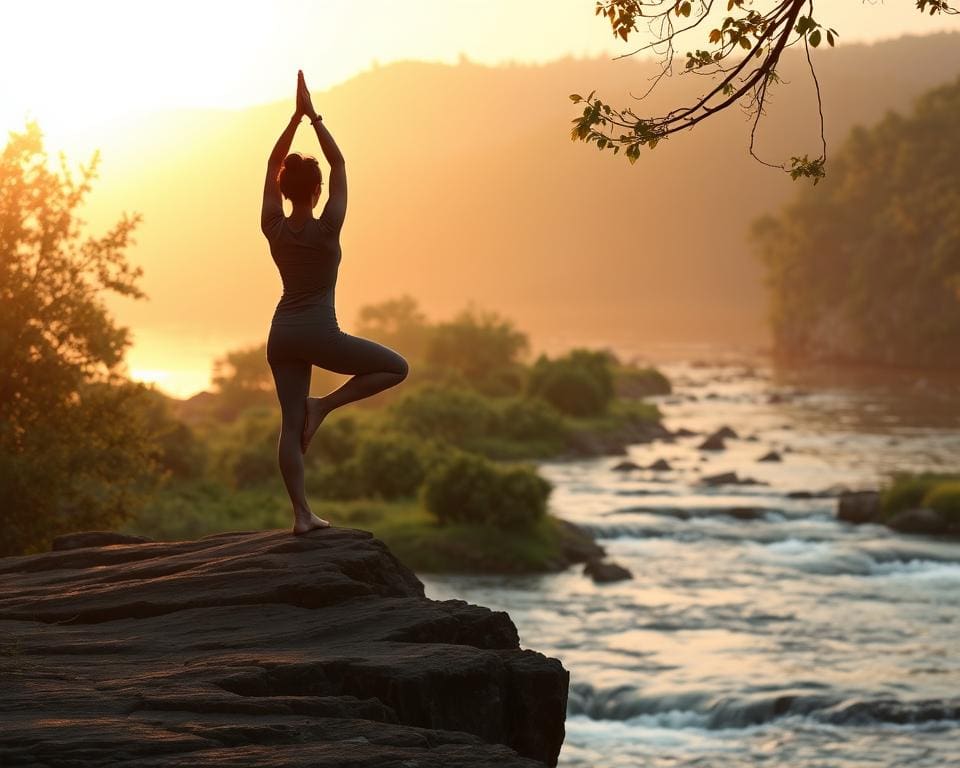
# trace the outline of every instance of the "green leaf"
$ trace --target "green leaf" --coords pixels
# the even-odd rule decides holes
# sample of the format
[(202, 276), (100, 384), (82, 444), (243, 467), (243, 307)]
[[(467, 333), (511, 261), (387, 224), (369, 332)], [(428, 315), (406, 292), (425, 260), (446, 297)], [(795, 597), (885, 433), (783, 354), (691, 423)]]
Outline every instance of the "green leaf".
[(582, 97), (580, 95), (576, 94), (572, 94), (568, 97), (575, 103), (580, 103), (578, 102), (582, 101)]
[(821, 40), (821, 33), (819, 29), (812, 31), (809, 37), (810, 44), (815, 48), (820, 44)]

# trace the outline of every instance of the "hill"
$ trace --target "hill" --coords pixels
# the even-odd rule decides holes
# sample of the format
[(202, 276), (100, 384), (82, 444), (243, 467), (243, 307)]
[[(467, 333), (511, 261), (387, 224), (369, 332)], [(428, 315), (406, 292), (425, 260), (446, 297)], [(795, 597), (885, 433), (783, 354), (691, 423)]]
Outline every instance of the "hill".
[[(650, 62), (568, 59), (541, 66), (399, 63), (371, 70), (313, 98), (347, 156), (351, 201), (343, 237), (344, 256), (337, 296), (341, 326), (350, 332), (359, 306), (403, 293), (415, 295), (431, 317), (446, 317), (470, 301), (504, 313), (529, 330), (536, 348), (554, 349), (575, 343), (627, 345), (679, 341), (767, 343), (762, 269), (745, 245), (749, 224), (757, 215), (778, 209), (798, 188), (786, 175), (759, 165), (747, 156), (748, 124), (736, 109), (645, 154), (636, 166), (569, 140), (569, 122), (576, 114), (566, 95), (598, 88), (608, 101), (623, 101), (653, 72)], [(281, 288), (279, 279), (257, 225), (265, 159), (292, 106), (285, 102), (239, 111), (187, 111), (131, 119), (101, 135), (105, 159), (88, 218), (97, 225), (112, 220), (121, 208), (146, 214), (133, 259), (143, 265), (149, 302), (115, 301), (115, 312), (144, 339), (181, 340), (168, 354), (182, 356), (206, 339), (219, 347), (263, 340)], [(830, 144), (837, 146), (855, 124), (871, 124), (889, 110), (907, 110), (920, 93), (960, 74), (960, 35), (942, 34), (816, 52)], [(774, 96), (758, 142), (764, 156), (777, 161), (818, 147), (812, 85), (796, 55), (780, 67), (785, 83)], [(651, 110), (680, 102), (696, 83), (682, 76), (663, 83), (649, 101)], [(317, 143), (305, 124), (294, 147), (318, 154)]]

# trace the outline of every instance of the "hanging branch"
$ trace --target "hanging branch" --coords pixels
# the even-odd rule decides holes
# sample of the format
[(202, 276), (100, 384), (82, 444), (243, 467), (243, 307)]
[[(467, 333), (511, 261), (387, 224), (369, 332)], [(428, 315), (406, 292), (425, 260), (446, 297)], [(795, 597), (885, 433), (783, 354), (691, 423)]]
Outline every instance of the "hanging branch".
[[(708, 33), (709, 49), (687, 52), (683, 73), (719, 78), (714, 86), (688, 106), (677, 108), (661, 116), (639, 117), (631, 107), (616, 108), (595, 97), (596, 90), (585, 97), (574, 93), (570, 97), (574, 103), (586, 102), (582, 115), (572, 120), (571, 139), (596, 143), (598, 150), (623, 151), (632, 165), (639, 158), (641, 146), (653, 148), (662, 140), (679, 131), (688, 129), (738, 102), (752, 118), (749, 153), (761, 163), (784, 170), (794, 178), (811, 177), (815, 185), (825, 174), (826, 148), (821, 92), (810, 52), (824, 41), (833, 48), (839, 35), (836, 30), (819, 24), (813, 17), (813, 0), (775, 0), (764, 14), (752, 7), (764, 0), (727, 0), (727, 16)], [(763, 160), (754, 152), (755, 136), (770, 85), (779, 81), (776, 70), (785, 49), (802, 42), (816, 91), (822, 149), (819, 157), (792, 157), (789, 166)], [(650, 94), (665, 76), (673, 73), (676, 36), (691, 31), (705, 21), (714, 9), (715, 0), (597, 0), (595, 14), (609, 20), (614, 36), (626, 41), (644, 22), (655, 40), (617, 58), (621, 58), (650, 50), (661, 53), (660, 70), (643, 96), (634, 97), (638, 102)], [(959, 12), (942, 0), (916, 0), (916, 6), (921, 12), (955, 14)]]

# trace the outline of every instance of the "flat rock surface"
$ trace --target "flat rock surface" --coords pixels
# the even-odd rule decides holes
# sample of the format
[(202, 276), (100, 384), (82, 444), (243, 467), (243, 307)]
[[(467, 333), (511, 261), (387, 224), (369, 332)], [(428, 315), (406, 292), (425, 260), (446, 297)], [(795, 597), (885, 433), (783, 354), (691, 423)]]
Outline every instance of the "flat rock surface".
[(0, 560), (0, 766), (406, 766), (554, 766), (563, 740), (569, 674), (557, 660), (521, 648), (510, 616), (458, 600), (426, 600), (422, 583), (367, 531), (334, 527), (299, 537), (280, 531), (222, 534), (194, 541), (102, 544), (104, 537), (77, 537), (53, 553)]

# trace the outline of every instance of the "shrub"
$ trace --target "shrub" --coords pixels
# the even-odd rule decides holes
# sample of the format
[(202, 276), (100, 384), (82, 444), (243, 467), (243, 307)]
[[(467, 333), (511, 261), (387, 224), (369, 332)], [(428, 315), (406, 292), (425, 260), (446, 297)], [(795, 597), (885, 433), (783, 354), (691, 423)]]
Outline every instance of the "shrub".
[(341, 500), (348, 500), (362, 498), (367, 495), (361, 476), (359, 464), (357, 458), (352, 458), (338, 465), (322, 464), (306, 475), (305, 480), (305, 488), (308, 495), (326, 499)]
[(503, 468), (480, 456), (459, 451), (440, 462), (428, 472), (421, 493), (422, 502), (428, 511), (441, 523), (470, 523), (520, 529), (530, 526), (544, 515), (550, 484), (538, 476), (530, 466)]
[(379, 496), (386, 499), (393, 499), (415, 495), (424, 477), (424, 468), (423, 459), (418, 441), (407, 436), (396, 434), (386, 434), (364, 438), (359, 445), (356, 457), (360, 483), (365, 490), (365, 496)]
[(641, 368), (631, 365), (617, 366), (614, 372), (614, 385), (616, 394), (621, 397), (630, 398), (640, 398), (648, 396), (670, 394), (672, 389), (669, 379), (657, 369), (652, 367)]
[(960, 523), (960, 478), (937, 483), (927, 492), (922, 502), (922, 506), (931, 508), (936, 510), (952, 521)]
[(356, 419), (350, 415), (341, 415), (334, 413), (324, 419), (322, 424), (311, 440), (309, 448), (309, 455), (312, 461), (318, 461), (336, 464), (341, 464), (355, 455), (360, 438)]
[(918, 473), (901, 472), (894, 473), (889, 484), (882, 492), (881, 504), (886, 517), (906, 509), (922, 506), (926, 495), (937, 485), (943, 482), (960, 479), (949, 475), (930, 473)]
[(461, 447), (480, 438), (496, 426), (496, 413), (488, 400), (475, 392), (466, 389), (441, 387), (428, 385), (407, 395), (391, 408), (391, 413), (395, 426), (400, 430), (419, 437), (440, 439)]
[(498, 409), (499, 434), (506, 438), (524, 441), (551, 440), (564, 440), (569, 430), (560, 412), (546, 401), (539, 398), (516, 397), (506, 399), (499, 404)]
[(567, 361), (550, 361), (541, 356), (532, 368), (528, 382), (528, 394), (540, 397), (565, 414), (577, 417), (595, 416), (601, 414), (605, 411), (609, 398), (605, 398), (601, 384), (586, 370), (576, 367)]
[(487, 522), (504, 528), (517, 529), (528, 529), (546, 514), (547, 500), (552, 487), (550, 483), (529, 466), (518, 466), (499, 470), (496, 501), (488, 512)]

